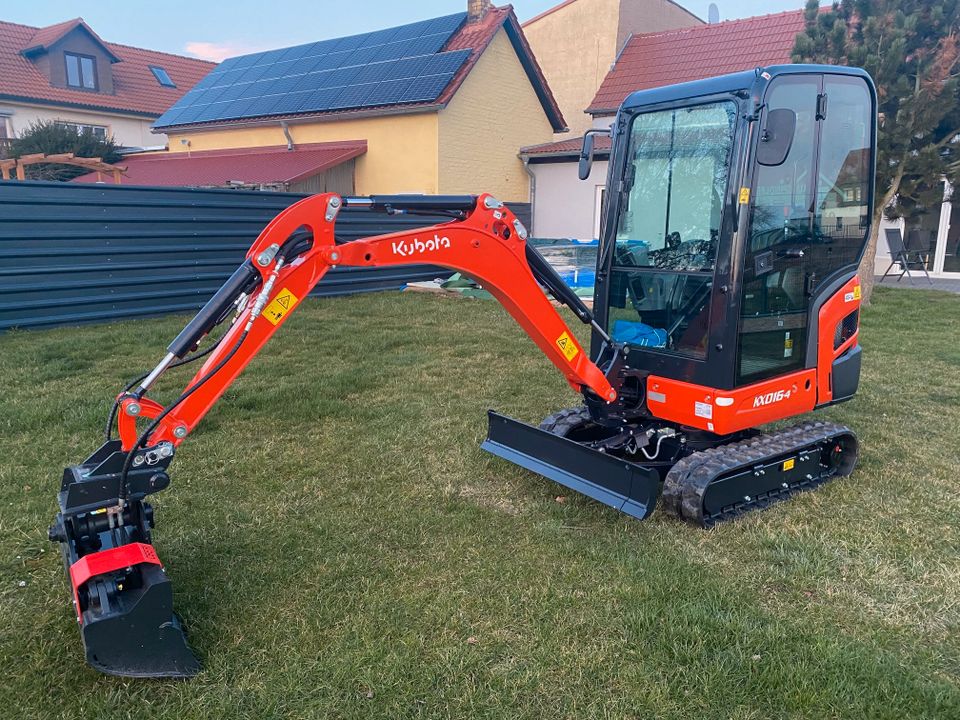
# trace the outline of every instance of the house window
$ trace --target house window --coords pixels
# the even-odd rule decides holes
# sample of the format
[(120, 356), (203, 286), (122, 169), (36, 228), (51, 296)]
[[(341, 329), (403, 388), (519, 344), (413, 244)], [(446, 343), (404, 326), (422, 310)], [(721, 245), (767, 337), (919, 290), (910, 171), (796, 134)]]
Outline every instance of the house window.
[(67, 86), (75, 88), (96, 91), (98, 87), (96, 72), (96, 59), (91, 56), (82, 55), (71, 53), (64, 53), (66, 68)]
[(175, 88), (176, 86), (165, 69), (157, 66), (149, 66), (149, 68), (160, 85), (166, 87)]
[(58, 122), (57, 125), (73, 131), (78, 135), (89, 133), (98, 138), (105, 139), (108, 134), (108, 127), (102, 126), (74, 123)]

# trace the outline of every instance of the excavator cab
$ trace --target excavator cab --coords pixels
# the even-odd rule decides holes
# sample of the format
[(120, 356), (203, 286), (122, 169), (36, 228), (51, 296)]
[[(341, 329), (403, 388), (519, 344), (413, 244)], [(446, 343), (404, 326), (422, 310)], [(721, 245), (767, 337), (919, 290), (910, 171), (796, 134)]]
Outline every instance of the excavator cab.
[[(634, 93), (624, 103), (612, 127), (613, 139), (595, 295), (595, 316), (613, 340), (627, 344), (631, 368), (665, 378), (727, 391), (817, 366), (822, 306), (853, 278), (868, 237), (872, 215), (876, 102), (872, 83), (864, 71), (852, 68), (786, 65)], [(852, 347), (832, 360), (817, 405), (852, 397), (859, 377), (859, 347)], [(594, 333), (594, 354), (604, 341)]]
[[(379, 267), (429, 263), (461, 272), (487, 288), (580, 397), (579, 405), (554, 413), (537, 427), (491, 412), (485, 450), (641, 520), (657, 507), (706, 528), (853, 472), (858, 452), (856, 436), (846, 427), (814, 421), (766, 432), (758, 427), (852, 397), (858, 385), (860, 284), (856, 274), (873, 218), (876, 93), (862, 70), (821, 66), (780, 66), (636, 93), (627, 98), (615, 120), (593, 310), (586, 305), (527, 240), (528, 231), (508, 207), (489, 195), (343, 197), (329, 192), (305, 198), (283, 211), (260, 234), (237, 269), (169, 345), (157, 365), (118, 391), (103, 444), (85, 460), (63, 471), (50, 539), (60, 545), (88, 663), (105, 673), (136, 677), (187, 677), (200, 670), (174, 610), (171, 582), (152, 544), (156, 516), (146, 498), (170, 486), (169, 467), (178, 449), (218, 399), (333, 267)], [(336, 239), (336, 217), (342, 212), (444, 216), (439, 224), (346, 242)], [(182, 392), (164, 405), (151, 396), (167, 370), (202, 360), (199, 369)], [(591, 328), (589, 353), (547, 294)], [(582, 176), (590, 171), (589, 135), (580, 164)]]

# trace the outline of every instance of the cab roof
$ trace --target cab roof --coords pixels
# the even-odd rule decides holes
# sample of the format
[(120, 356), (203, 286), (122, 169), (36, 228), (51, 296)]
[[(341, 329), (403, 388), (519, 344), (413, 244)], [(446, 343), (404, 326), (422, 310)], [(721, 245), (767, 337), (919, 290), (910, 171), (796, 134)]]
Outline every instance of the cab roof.
[(760, 67), (749, 71), (745, 71), (634, 92), (627, 96), (620, 109), (628, 111), (634, 111), (642, 107), (678, 102), (683, 100), (728, 93), (747, 92), (760, 96), (766, 85), (775, 77), (787, 75), (814, 74), (830, 74), (862, 77), (872, 86), (871, 78), (863, 69), (851, 67), (813, 64), (788, 64)]

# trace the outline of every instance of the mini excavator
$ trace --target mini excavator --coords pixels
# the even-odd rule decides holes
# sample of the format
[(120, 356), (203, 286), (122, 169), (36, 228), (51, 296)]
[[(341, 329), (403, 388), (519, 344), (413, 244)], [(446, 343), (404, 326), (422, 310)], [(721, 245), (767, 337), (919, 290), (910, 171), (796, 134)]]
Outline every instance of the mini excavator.
[[(169, 579), (151, 543), (155, 517), (146, 497), (169, 486), (168, 468), (179, 447), (238, 375), (298, 308), (329, 269), (428, 263), (461, 272), (492, 293), (581, 397), (580, 405), (553, 414), (535, 427), (490, 411), (485, 450), (638, 519), (648, 518), (656, 506), (696, 526), (711, 527), (853, 472), (859, 445), (851, 429), (818, 420), (760, 431), (758, 427), (850, 399), (858, 388), (861, 358), (858, 336), (861, 288), (856, 271), (870, 233), (876, 152), (876, 91), (867, 73), (853, 68), (789, 64), (633, 93), (623, 103), (611, 128), (587, 132), (580, 158), (580, 178), (589, 176), (596, 136), (610, 136), (593, 309), (579, 298), (527, 240), (528, 231), (512, 211), (490, 195), (344, 197), (328, 192), (303, 199), (279, 214), (252, 245), (245, 260), (172, 342), (158, 365), (123, 389), (114, 402), (103, 445), (82, 463), (65, 468), (51, 538), (61, 546), (88, 662), (105, 673), (139, 677), (187, 677), (200, 669), (175, 614)], [(337, 243), (335, 221), (344, 207), (373, 213), (441, 215), (445, 221), (421, 229)], [(201, 367), (179, 396), (163, 405), (149, 395), (166, 370), (202, 359)], [(557, 310), (562, 304), (591, 329), (591, 349), (586, 351)]]

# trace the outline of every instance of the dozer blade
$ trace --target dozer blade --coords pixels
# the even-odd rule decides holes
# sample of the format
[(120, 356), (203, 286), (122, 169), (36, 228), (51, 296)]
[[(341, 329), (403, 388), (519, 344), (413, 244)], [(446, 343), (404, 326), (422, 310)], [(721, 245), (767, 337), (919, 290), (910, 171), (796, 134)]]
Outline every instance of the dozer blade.
[(482, 449), (638, 519), (645, 519), (653, 512), (660, 489), (660, 478), (657, 472), (638, 465), (597, 451), (575, 442), (494, 412), (488, 411), (488, 436), (482, 445)]

